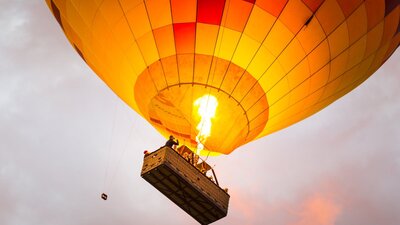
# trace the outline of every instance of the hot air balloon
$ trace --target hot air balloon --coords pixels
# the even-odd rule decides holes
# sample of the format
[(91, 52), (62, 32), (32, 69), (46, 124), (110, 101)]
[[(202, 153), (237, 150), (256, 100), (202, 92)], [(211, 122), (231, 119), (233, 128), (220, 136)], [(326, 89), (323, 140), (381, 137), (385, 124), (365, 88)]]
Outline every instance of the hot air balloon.
[[(298, 122), (319, 111), (358, 86), (377, 70), (398, 47), (400, 39), (399, 12), (399, 0), (253, 0), (73, 0), (45, 0), (72, 45), (82, 58), (105, 83), (127, 104), (145, 119), (165, 137), (172, 134), (190, 147), (224, 154), (228, 154), (240, 146)], [(201, 108), (206, 108), (202, 115)]]
[[(73, 47), (82, 58), (105, 83), (127, 104), (145, 119), (160, 133), (165, 137), (173, 135), (199, 154), (229, 154), (240, 146), (289, 126), (316, 113), (358, 86), (376, 71), (396, 50), (400, 41), (400, 0), (194, 0), (46, 0), (47, 4)], [(168, 149), (162, 153), (146, 154), (145, 159), (156, 164), (166, 157), (174, 157), (174, 152), (168, 154)], [(211, 208), (207, 208), (205, 219), (196, 219), (204, 225), (218, 219)], [(163, 180), (174, 183), (169, 174), (173, 172), (165, 170)], [(162, 183), (156, 175), (149, 178), (154, 186)], [(195, 205), (189, 210), (194, 218), (202, 211), (190, 211), (194, 208), (204, 206)], [(190, 203), (180, 202), (182, 208)]]

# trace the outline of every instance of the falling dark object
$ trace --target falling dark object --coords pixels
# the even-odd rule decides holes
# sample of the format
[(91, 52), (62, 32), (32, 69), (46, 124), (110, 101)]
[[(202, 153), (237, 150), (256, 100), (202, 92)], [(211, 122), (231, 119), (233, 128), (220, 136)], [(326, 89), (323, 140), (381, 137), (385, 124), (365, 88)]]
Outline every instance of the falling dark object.
[[(207, 163), (203, 162), (199, 163), (197, 155), (192, 152), (185, 146), (181, 146), (178, 150), (174, 150), (168, 147), (163, 147), (156, 151), (144, 156), (144, 161), (141, 174), (142, 177), (172, 201), (201, 224), (209, 224), (222, 218), (227, 215), (229, 201), (230, 195), (217, 184), (217, 180), (214, 171)], [(212, 171), (212, 176), (207, 176), (207, 171)]]
[(107, 200), (108, 197), (107, 194), (103, 193), (102, 192), (101, 197), (103, 200)]

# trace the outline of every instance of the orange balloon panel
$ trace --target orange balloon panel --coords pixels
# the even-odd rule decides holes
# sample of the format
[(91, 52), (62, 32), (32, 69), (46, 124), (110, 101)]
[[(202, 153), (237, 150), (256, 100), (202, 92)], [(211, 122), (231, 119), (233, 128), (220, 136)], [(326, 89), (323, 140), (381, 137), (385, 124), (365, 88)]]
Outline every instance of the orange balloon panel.
[(400, 39), (400, 13), (399, 0), (260, 0), (146, 0), (45, 0), (69, 40), (81, 57), (116, 94), (156, 128), (164, 136), (174, 135), (183, 143), (195, 148), (199, 137), (199, 126), (206, 124), (198, 113), (199, 106), (195, 104), (197, 99), (210, 95), (215, 96), (218, 102), (215, 111), (208, 119), (210, 127), (208, 137), (202, 140), (205, 150), (228, 154), (241, 145), (291, 125), (319, 111), (359, 85), (378, 69), (398, 47)]

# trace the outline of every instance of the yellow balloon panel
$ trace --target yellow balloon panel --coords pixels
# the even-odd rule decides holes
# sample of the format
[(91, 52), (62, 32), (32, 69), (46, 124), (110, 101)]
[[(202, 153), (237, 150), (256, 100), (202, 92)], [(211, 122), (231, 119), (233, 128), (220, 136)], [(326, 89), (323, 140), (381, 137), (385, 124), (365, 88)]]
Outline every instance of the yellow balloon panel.
[(149, 0), (147, 1), (146, 2), (146, 7), (149, 19), (150, 19), (151, 23), (152, 29), (155, 29), (166, 26), (172, 23), (171, 13), (170, 4), (169, 0)]
[[(359, 0), (157, 0), (85, 0), (45, 0), (69, 40), (81, 57), (116, 94), (148, 121), (164, 136), (175, 135), (181, 142), (194, 148), (204, 144), (204, 150), (228, 154), (241, 145), (289, 126), (317, 112), (355, 88), (377, 70), (397, 48), (400, 40), (399, 29), (400, 6), (398, 0), (363, 1)], [(208, 100), (205, 106), (200, 104), (198, 99), (215, 99), (214, 112), (209, 112)]]
[[(254, 6), (253, 7), (252, 12), (249, 18), (245, 28), (244, 33), (245, 34), (256, 41), (260, 43), (263, 41), (272, 27), (276, 19), (277, 18), (273, 16), (262, 9), (256, 5)], [(259, 22), (262, 21), (262, 23)]]
[(176, 53), (176, 49), (174, 40), (174, 36), (173, 29), (172, 25), (169, 25), (153, 30), (153, 33), (156, 44), (159, 54), (160, 57), (163, 58), (177, 54)]
[(303, 29), (304, 21), (308, 20), (312, 14), (312, 12), (308, 7), (308, 6), (304, 4), (302, 0), (290, 0), (292, 1), (288, 1), (284, 9), (279, 17), (279, 18), (291, 32), (291, 33), (295, 34), (299, 32), (302, 27)]
[(367, 31), (367, 16), (365, 6), (365, 4), (361, 4), (359, 8), (358, 8), (348, 17), (347, 22), (349, 33), (349, 43), (352, 44), (364, 36), (364, 35)]
[(252, 13), (253, 4), (249, 4), (249, 2), (241, 0), (234, 0), (226, 1), (217, 0), (214, 2), (213, 2), (209, 0), (205, 1), (198, 1), (201, 2), (208, 2), (207, 8), (212, 7), (215, 2), (221, 2), (221, 3), (225, 2), (225, 9), (227, 10), (223, 10), (222, 26), (236, 31), (241, 32), (243, 31), (248, 21), (251, 11)]

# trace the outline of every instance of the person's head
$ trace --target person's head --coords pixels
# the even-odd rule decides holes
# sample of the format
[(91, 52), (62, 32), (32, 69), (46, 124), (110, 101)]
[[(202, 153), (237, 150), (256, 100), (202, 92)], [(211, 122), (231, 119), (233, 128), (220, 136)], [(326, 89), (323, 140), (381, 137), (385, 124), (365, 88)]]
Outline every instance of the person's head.
[(174, 140), (174, 136), (172, 135), (170, 135), (169, 139), (172, 140)]

